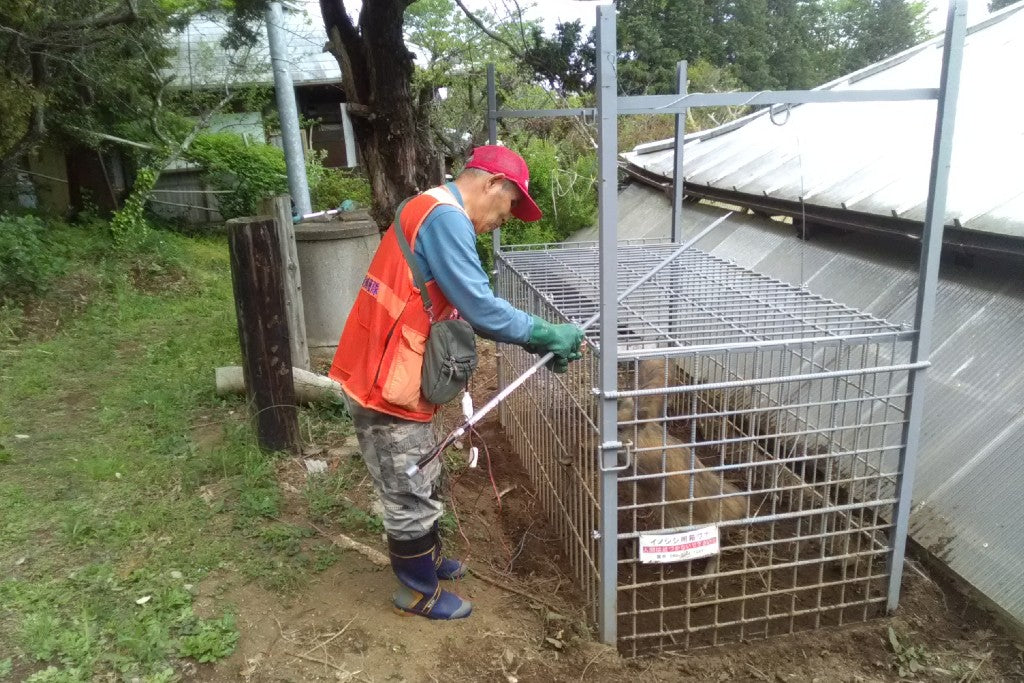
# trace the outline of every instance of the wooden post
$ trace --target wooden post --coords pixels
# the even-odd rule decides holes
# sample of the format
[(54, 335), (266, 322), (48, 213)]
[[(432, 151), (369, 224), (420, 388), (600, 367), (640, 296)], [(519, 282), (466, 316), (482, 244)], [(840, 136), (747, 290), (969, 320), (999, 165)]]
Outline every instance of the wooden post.
[(310, 371), (310, 360), (308, 350), (301, 281), (291, 208), (290, 195), (278, 195), (263, 200), (262, 214), (273, 216), (282, 261), (284, 265), (283, 276), (283, 285), (285, 309), (287, 316), (291, 353), (294, 367)]
[(230, 260), (240, 343), (243, 357), (243, 366), (249, 402), (255, 413), (259, 445), (266, 449), (299, 453), (299, 427), (292, 372), (292, 365), (282, 287), (282, 265), (275, 232), (274, 220), (268, 217), (232, 219), (228, 221)]

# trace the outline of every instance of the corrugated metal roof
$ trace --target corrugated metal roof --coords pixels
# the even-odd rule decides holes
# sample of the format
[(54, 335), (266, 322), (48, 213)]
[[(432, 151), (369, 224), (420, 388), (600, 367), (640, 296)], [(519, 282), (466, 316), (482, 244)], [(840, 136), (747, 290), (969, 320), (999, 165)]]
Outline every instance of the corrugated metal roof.
[[(170, 36), (171, 47), (175, 49), (172, 66), (166, 73), (176, 75), (175, 87), (221, 87), (227, 78), (229, 82), (248, 84), (259, 83), (273, 84), (273, 79), (265, 24), (258, 27), (259, 42), (250, 49), (227, 50), (220, 43), (228, 32), (226, 19), (210, 16), (202, 16), (195, 19), (179, 33)], [(304, 8), (284, 13), (284, 31), (293, 82), (297, 85), (304, 84), (341, 82), (341, 71), (335, 56), (322, 51), (327, 39), (320, 17), (310, 15)]]
[[(764, 110), (727, 126), (687, 136), (684, 153), (687, 182), (756, 195), (798, 201), (802, 196), (808, 204), (924, 221), (934, 129), (935, 102), (813, 104), (796, 106), (776, 116), (776, 126)], [(1013, 87), (1006, 77), (1010, 65), (1024, 63), (1024, 2), (992, 15), (969, 30), (966, 42), (957, 111), (946, 218), (948, 224), (975, 231), (1024, 238), (1024, 183), (1020, 182), (1024, 145), (1024, 89)], [(882, 62), (821, 87), (830, 90), (936, 87), (939, 81), (942, 36)], [(672, 178), (672, 140), (640, 146), (623, 156), (628, 162), (651, 173)]]
[[(1024, 298), (1024, 281), (1017, 266), (979, 260), (977, 268), (945, 264), (940, 274), (935, 319), (933, 365), (925, 374), (925, 415), (913, 498), (915, 505), (911, 520), (911, 536), (1013, 617), (1024, 624), (1024, 525), (1019, 524), (1020, 510), (1024, 508), (1024, 469), (1021, 457), (1024, 441)], [(794, 284), (892, 322), (912, 322), (917, 279), (917, 260), (914, 247), (894, 247), (855, 233), (823, 232), (805, 242), (796, 236), (792, 225), (737, 213), (695, 246), (743, 266)], [(662, 192), (635, 183), (620, 193), (619, 239), (667, 238), (671, 219), (671, 205)], [(683, 238), (694, 235), (721, 213), (721, 209), (699, 204), (683, 205)], [(572, 240), (596, 240), (596, 228), (578, 232)]]

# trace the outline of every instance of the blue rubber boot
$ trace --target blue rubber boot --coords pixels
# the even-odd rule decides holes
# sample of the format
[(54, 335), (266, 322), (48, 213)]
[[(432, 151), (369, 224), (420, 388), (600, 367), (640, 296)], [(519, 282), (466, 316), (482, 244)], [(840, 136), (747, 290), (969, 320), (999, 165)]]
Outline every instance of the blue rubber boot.
[(392, 567), (400, 585), (393, 597), (393, 605), (402, 615), (417, 615), (439, 620), (459, 619), (469, 616), (472, 610), (472, 604), (455, 594), (440, 588), (433, 557), (436, 546), (433, 532), (419, 539), (404, 541), (389, 538), (389, 552)]
[(446, 557), (442, 554), (441, 545), (442, 547), (439, 525), (436, 521), (432, 528), (432, 532), (434, 539), (434, 549), (432, 553), (436, 576), (441, 580), (458, 580), (467, 574), (468, 568), (464, 562)]

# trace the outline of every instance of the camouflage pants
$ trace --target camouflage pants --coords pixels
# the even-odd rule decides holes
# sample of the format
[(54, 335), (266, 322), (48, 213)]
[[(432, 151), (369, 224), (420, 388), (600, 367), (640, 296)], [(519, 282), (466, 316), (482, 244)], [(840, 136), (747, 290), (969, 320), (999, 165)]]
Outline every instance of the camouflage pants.
[(440, 459), (435, 459), (411, 477), (406, 473), (406, 469), (434, 447), (436, 440), (432, 424), (410, 421), (364, 408), (346, 396), (346, 403), (354, 424), (362, 455), (384, 509), (384, 525), (389, 537), (398, 540), (414, 540), (426, 535), (442, 514), (443, 506), (440, 500), (432, 497), (441, 469)]

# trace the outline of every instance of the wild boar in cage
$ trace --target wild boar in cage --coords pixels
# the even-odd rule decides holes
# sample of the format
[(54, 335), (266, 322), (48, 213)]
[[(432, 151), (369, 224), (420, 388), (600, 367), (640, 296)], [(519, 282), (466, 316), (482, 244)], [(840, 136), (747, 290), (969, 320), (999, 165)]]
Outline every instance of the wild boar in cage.
[[(626, 484), (626, 495), (620, 497), (620, 511), (634, 509), (632, 517), (636, 530), (667, 530), (706, 526), (744, 519), (748, 515), (747, 502), (737, 486), (726, 480), (722, 471), (708, 468), (682, 440), (671, 433), (668, 410), (673, 404), (665, 393), (622, 399), (619, 410), (620, 440), (626, 444), (632, 460), (632, 470), (625, 476), (620, 476), (620, 483)], [(675, 366), (662, 360), (647, 359), (637, 362), (636, 375), (637, 390), (665, 389)], [(701, 593), (706, 590), (712, 575), (718, 568), (718, 556), (712, 556), (706, 561), (705, 578), (700, 588)]]

